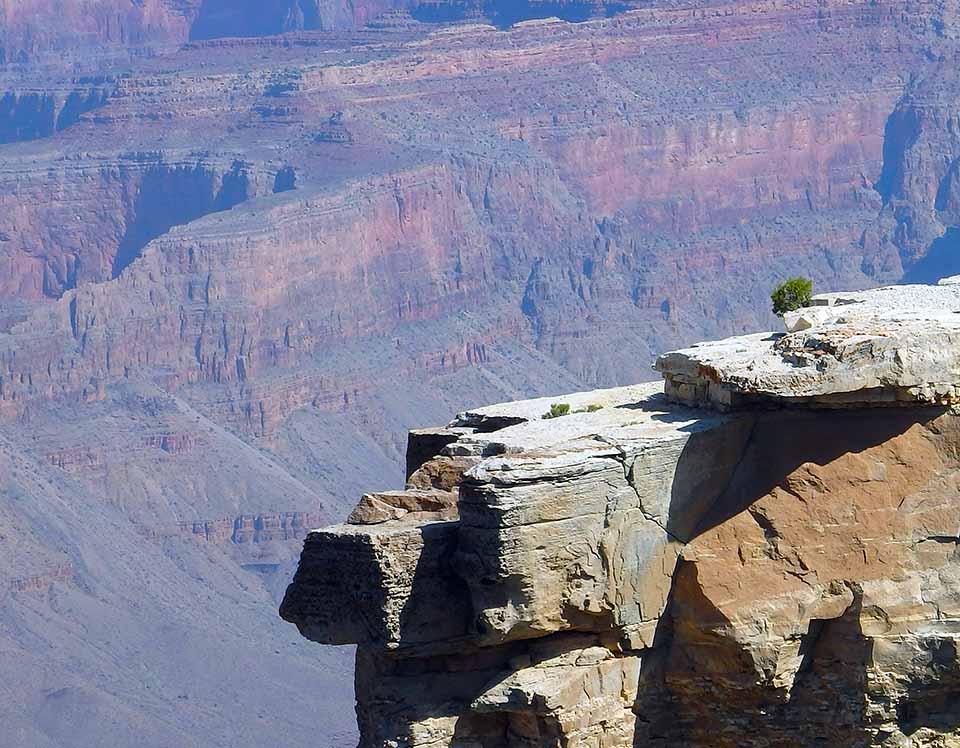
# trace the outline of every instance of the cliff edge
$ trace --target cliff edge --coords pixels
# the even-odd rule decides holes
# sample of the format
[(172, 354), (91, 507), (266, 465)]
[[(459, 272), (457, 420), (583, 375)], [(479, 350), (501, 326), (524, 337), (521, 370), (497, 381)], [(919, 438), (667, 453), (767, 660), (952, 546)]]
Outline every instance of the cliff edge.
[(666, 382), (492, 406), (462, 413), (447, 427), (410, 434), (406, 490), (365, 495), (346, 524), (311, 532), (280, 612), (307, 638), (327, 644), (357, 644), (357, 708), (362, 747), (579, 746), (960, 746), (960, 413), (954, 410), (960, 379), (960, 286), (949, 283), (817, 296), (812, 307), (787, 316), (788, 333), (746, 336), (664, 355), (656, 363)]

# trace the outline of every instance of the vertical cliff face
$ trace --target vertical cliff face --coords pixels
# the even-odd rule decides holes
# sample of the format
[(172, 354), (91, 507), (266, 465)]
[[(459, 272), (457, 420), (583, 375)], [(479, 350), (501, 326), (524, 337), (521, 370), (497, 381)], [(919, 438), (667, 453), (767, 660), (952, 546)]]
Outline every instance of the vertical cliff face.
[(887, 233), (886, 240), (897, 249), (908, 270), (908, 278), (926, 282), (936, 279), (938, 273), (955, 274), (960, 268), (955, 259), (958, 227), (960, 223), (957, 164), (960, 149), (956, 129), (956, 103), (957, 80), (951, 64), (942, 63), (932, 74), (912, 84), (892, 113), (887, 123), (883, 171), (878, 187), (884, 199), (885, 207), (882, 223)]
[[(2, 222), (4, 279), (0, 287), (6, 296), (29, 301), (61, 298), (65, 292), (85, 283), (102, 283), (118, 276), (138, 257), (149, 242), (179, 225), (189, 223), (206, 215), (230, 209), (261, 192), (269, 195), (276, 177), (252, 164), (189, 157), (168, 159), (161, 154), (133, 153), (114, 159), (95, 159), (79, 168), (65, 163), (58, 169), (35, 174), (33, 184), (22, 183), (19, 193), (9, 188), (0, 198), (9, 209)], [(27, 189), (35, 192), (36, 200), (25, 199)]]
[[(668, 377), (667, 396), (654, 384), (501, 405), (464, 413), (443, 430), (411, 433), (407, 491), (365, 495), (347, 523), (311, 533), (280, 612), (308, 638), (330, 644), (357, 643), (357, 708), (362, 746), (798, 746), (953, 745), (960, 736), (957, 566), (960, 423), (952, 407), (960, 366), (946, 343), (960, 333), (950, 312), (960, 293), (956, 286), (910, 287), (821, 300), (822, 319), (799, 334), (752, 336), (670, 354), (658, 364)], [(569, 414), (547, 419), (551, 401), (570, 405)], [(898, 352), (899, 365), (890, 368), (882, 346)], [(920, 330), (941, 347), (929, 348), (916, 340)]]

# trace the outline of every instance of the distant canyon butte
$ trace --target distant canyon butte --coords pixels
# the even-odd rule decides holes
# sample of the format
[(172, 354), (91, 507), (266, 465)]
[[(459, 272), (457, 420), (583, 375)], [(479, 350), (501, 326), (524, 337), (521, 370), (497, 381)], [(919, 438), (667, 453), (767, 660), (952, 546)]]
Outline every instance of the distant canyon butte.
[(404, 431), (481, 403), (648, 380), (656, 353), (699, 340), (774, 326), (768, 295), (777, 280), (802, 273), (822, 292), (960, 273), (960, 85), (956, 75), (960, 30), (957, 1), (545, 2), (534, 0), (0, 0), (0, 687), (0, 713), (15, 747), (349, 745), (355, 740), (349, 655), (306, 644), (275, 614), (307, 528), (341, 519), (362, 490), (402, 485)]

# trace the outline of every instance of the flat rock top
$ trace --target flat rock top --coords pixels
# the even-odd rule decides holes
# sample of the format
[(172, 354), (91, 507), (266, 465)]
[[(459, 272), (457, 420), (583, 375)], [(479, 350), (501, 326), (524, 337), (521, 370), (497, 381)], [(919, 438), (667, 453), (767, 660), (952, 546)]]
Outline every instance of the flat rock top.
[[(715, 414), (670, 403), (664, 395), (662, 381), (493, 405), (460, 413), (451, 428), (481, 427), (480, 431), (464, 434), (449, 449), (466, 454), (498, 454), (550, 450), (560, 452), (577, 441), (593, 437), (614, 442), (639, 439), (662, 440), (674, 438), (680, 433), (701, 430), (715, 424), (719, 417)], [(544, 418), (554, 404), (569, 405), (569, 414), (551, 418)], [(483, 424), (499, 425), (495, 431), (483, 432)]]
[(940, 280), (939, 285), (907, 285), (889, 286), (857, 292), (838, 292), (815, 295), (810, 308), (831, 307), (838, 316), (854, 320), (872, 317), (891, 319), (938, 319), (943, 316), (960, 313), (960, 275)]
[[(443, 449), (449, 455), (479, 458), (466, 475), (487, 480), (491, 474), (510, 473), (514, 479), (535, 479), (583, 469), (583, 465), (600, 454), (616, 454), (687, 438), (694, 433), (709, 430), (729, 421), (729, 416), (670, 402), (664, 394), (662, 381), (498, 404), (461, 412), (444, 431), (456, 434), (458, 438)], [(407, 536), (413, 530), (430, 527), (440, 531), (454, 516), (415, 510), (415, 505), (425, 497), (440, 500), (456, 495), (409, 489), (404, 491), (370, 494), (363, 498), (351, 522), (312, 531), (313, 538), (323, 540), (332, 536), (364, 542)], [(374, 498), (382, 509), (383, 504), (403, 508), (405, 502), (411, 504), (405, 512), (377, 514), (370, 504)], [(570, 413), (558, 417), (543, 418), (554, 404), (570, 405)], [(368, 516), (359, 515), (363, 509)]]
[(885, 287), (861, 292), (816, 295), (811, 306), (785, 315), (786, 333), (762, 333), (701, 344), (661, 356), (654, 367), (667, 379), (666, 392), (672, 399), (734, 408), (752, 396), (781, 401), (811, 399), (823, 404), (915, 402), (953, 404), (960, 389), (960, 285), (947, 278), (939, 286), (913, 285)]

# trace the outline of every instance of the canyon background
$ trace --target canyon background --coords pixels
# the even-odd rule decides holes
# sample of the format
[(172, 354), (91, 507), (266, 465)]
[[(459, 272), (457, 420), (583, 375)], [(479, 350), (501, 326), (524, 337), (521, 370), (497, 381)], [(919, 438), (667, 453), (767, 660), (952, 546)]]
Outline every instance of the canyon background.
[(775, 0), (697, 2), (469, 0), (0, 0), (0, 713), (4, 746), (349, 746), (355, 742), (351, 652), (310, 645), (276, 615), (307, 528), (340, 520), (363, 491), (402, 485), (405, 431), (482, 403), (650, 380), (656, 353), (702, 339), (774, 327), (768, 292), (779, 279), (801, 273), (820, 291), (938, 278), (960, 272), (960, 87), (957, 80), (958, 2)]

